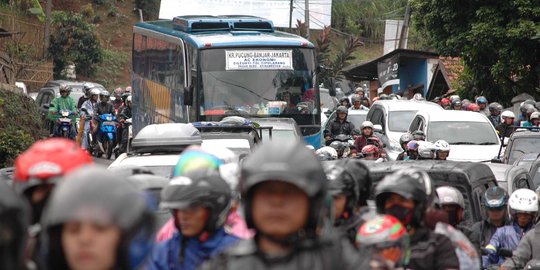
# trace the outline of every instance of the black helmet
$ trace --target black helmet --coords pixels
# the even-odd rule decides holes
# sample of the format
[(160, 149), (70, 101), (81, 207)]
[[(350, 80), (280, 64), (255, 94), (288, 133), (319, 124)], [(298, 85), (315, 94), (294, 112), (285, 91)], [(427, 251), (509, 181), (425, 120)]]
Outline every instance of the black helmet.
[(496, 102), (493, 102), (489, 104), (488, 108), (490, 112), (491, 113), (498, 112), (502, 112), (503, 108), (502, 105)]
[[(118, 246), (117, 257), (115, 269), (136, 269), (143, 263), (145, 258), (150, 252), (153, 246), (155, 225), (153, 212), (149, 209), (145, 196), (135, 186), (113, 172), (98, 167), (86, 167), (66, 176), (66, 181), (62, 181), (54, 190), (44, 214), (42, 221), (44, 229), (43, 235), (44, 247), (47, 247), (48, 257), (47, 261), (48, 269), (68, 269), (61, 242), (61, 236), (63, 224), (69, 221), (83, 220), (87, 221), (92, 220), (98, 222), (113, 222), (121, 231), (121, 241)], [(96, 209), (93, 211), (84, 211), (87, 209)]]
[(430, 202), (434, 196), (431, 180), (426, 172), (412, 169), (404, 169), (393, 173), (386, 176), (379, 182), (375, 188), (375, 199), (377, 211), (383, 215), (385, 212), (384, 205), (386, 200), (391, 193), (397, 194), (405, 198), (413, 200), (415, 203), (414, 213), (410, 224), (414, 227), (421, 226), (426, 209), (433, 202)]
[(275, 141), (269, 141), (258, 148), (243, 162), (241, 170), (239, 187), (242, 197), (246, 222), (249, 228), (255, 228), (251, 209), (252, 205), (253, 187), (258, 184), (270, 180), (275, 180), (285, 182), (296, 186), (305, 192), (310, 199), (309, 215), (306, 227), (306, 231), (314, 234), (317, 228), (324, 202), (327, 183), (326, 175), (320, 162), (316, 157), (311, 150), (301, 143), (292, 141), (286, 143)]
[(337, 111), (336, 109), (337, 113), (344, 113), (348, 114), (348, 110), (347, 107), (343, 106), (338, 106)]
[(351, 97), (352, 103), (354, 103), (358, 101), (359, 102), (363, 101), (362, 100), (362, 98), (358, 95), (354, 94), (356, 95), (354, 95)]
[[(414, 138), (413, 135), (409, 133), (404, 133), (406, 134), (401, 135), (400, 140), (399, 142), (404, 151), (406, 151), (406, 144), (411, 141), (415, 139)], [(405, 143), (405, 146), (402, 145), (404, 145)]]
[(421, 130), (417, 130), (412, 133), (412, 135), (414, 140), (425, 140), (425, 135), (423, 131)]
[(508, 203), (508, 199), (509, 197), (506, 191), (499, 187), (495, 186), (486, 190), (484, 195), (483, 202), (484, 206), (487, 208), (496, 208), (505, 207)]
[(223, 226), (230, 210), (231, 194), (232, 194), (229, 186), (216, 170), (206, 169), (197, 169), (188, 172), (184, 175), (173, 178), (163, 190), (161, 194), (161, 207), (173, 210), (180, 209), (196, 205), (202, 205), (210, 209), (210, 214), (205, 227), (205, 231), (212, 233)]
[(452, 102), (451, 106), (453, 107), (456, 106), (461, 106), (462, 104), (461, 100), (457, 99), (454, 99)]
[(355, 207), (357, 206), (360, 195), (359, 187), (352, 174), (346, 170), (345, 166), (349, 161), (349, 159), (343, 159), (336, 162), (325, 162), (325, 172), (328, 179), (328, 193), (333, 196), (342, 194), (346, 196), (346, 203), (343, 215), (339, 219), (335, 221), (336, 225), (339, 225), (354, 214)]
[[(356, 200), (357, 202), (355, 206), (367, 206), (367, 200), (369, 199), (371, 190), (371, 180), (368, 169), (365, 164), (358, 160), (350, 159), (343, 159), (338, 161), (324, 163), (327, 177), (330, 181), (329, 188), (329, 192), (332, 193), (332, 189), (335, 185), (333, 186), (331, 177), (333, 177), (339, 181), (341, 181), (343, 177), (347, 177), (355, 181), (355, 188), (354, 192), (358, 191), (358, 197)], [(342, 168), (341, 172), (338, 168)], [(333, 176), (329, 176), (330, 172)]]
[(28, 209), (22, 200), (10, 186), (4, 182), (0, 182), (0, 228), (2, 232), (0, 238), (0, 269), (24, 269), (23, 265), (23, 261), (26, 239), (27, 231), (26, 231), (29, 221), (29, 216)]

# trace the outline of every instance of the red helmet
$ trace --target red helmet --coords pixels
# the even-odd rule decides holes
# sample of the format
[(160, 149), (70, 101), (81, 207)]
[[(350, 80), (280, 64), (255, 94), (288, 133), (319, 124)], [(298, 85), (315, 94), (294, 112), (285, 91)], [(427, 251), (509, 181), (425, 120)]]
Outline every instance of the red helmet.
[(373, 157), (373, 159), (378, 159), (379, 157), (379, 150), (377, 146), (373, 145), (367, 145), (363, 147), (361, 151), (365, 158), (366, 157)]
[(476, 103), (471, 103), (468, 107), (467, 109), (470, 111), (479, 112), (480, 110), (479, 104), (478, 106)]
[(54, 183), (60, 177), (79, 167), (88, 164), (93, 164), (93, 159), (89, 154), (77, 145), (74, 141), (62, 138), (52, 138), (39, 141), (34, 144), (26, 151), (17, 157), (15, 161), (14, 178), (14, 185), (17, 191), (21, 194), (30, 188), (45, 183)]
[(450, 104), (450, 100), (447, 98), (442, 98), (441, 100), (441, 104), (444, 106), (449, 106)]

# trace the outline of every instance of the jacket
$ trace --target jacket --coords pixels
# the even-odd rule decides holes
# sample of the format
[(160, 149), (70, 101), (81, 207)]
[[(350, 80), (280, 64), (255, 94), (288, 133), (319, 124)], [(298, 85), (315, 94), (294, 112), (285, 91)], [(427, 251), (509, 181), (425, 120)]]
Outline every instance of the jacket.
[(490, 121), (494, 127), (495, 127), (499, 126), (502, 122), (502, 120), (500, 116), (501, 115), (495, 115), (497, 116), (491, 115), (489, 115), (487, 116)]
[(105, 103), (98, 101), (96, 107), (97, 116), (104, 114), (113, 114), (115, 113), (113, 105), (107, 102), (108, 103)]
[(506, 125), (504, 122), (496, 127), (496, 129), (498, 132), (499, 137), (510, 137), (510, 136), (515, 130), (515, 128), (511, 127), (509, 126), (511, 125)]
[[(502, 249), (515, 250), (519, 243), (525, 233), (535, 226), (531, 223), (527, 228), (523, 229), (516, 222), (512, 222), (512, 224), (508, 225), (498, 228), (494, 235), (492, 237), (489, 243), (485, 248), (495, 251)], [(504, 257), (494, 253), (482, 256), (483, 266), (487, 267), (493, 264), (499, 265), (503, 263), (505, 259)]]
[(222, 227), (217, 231), (207, 240), (203, 242), (196, 238), (192, 238), (184, 239), (180, 233), (176, 232), (171, 239), (165, 241), (158, 244), (154, 249), (152, 253), (151, 259), (147, 268), (149, 270), (194, 270), (205, 261), (215, 256), (227, 248), (237, 243), (239, 238), (227, 234)]
[[(49, 119), (53, 120), (54, 121), (61, 117), (60, 116), (59, 112), (62, 110), (67, 110), (73, 113), (77, 113), (77, 110), (75, 102), (73, 98), (69, 96), (65, 97), (67, 98), (59, 97), (55, 98), (51, 101), (50, 106), (48, 112)], [(72, 117), (73, 121), (75, 119), (74, 114)], [(53, 112), (57, 112), (54, 115)]]
[(436, 233), (427, 228), (423, 227), (424, 228), (418, 228), (411, 237), (411, 252), (410, 261), (407, 269), (422, 270), (435, 270), (458, 269), (460, 268), (459, 260), (456, 254), (454, 245), (452, 243), (449, 238), (441, 234)]
[(87, 100), (81, 105), (81, 109), (85, 108), (86, 112), (81, 111), (81, 116), (84, 115), (86, 115), (87, 119), (93, 117), (96, 112), (96, 103), (92, 102), (92, 100)]
[(354, 124), (346, 120), (341, 123), (338, 118), (336, 120), (330, 123), (329, 129), (324, 131), (324, 136), (329, 136), (334, 137), (341, 134), (350, 135), (352, 135), (352, 131), (355, 129)]
[(507, 258), (502, 265), (508, 269), (524, 269), (526, 265), (529, 261), (534, 259), (536, 260), (540, 259), (540, 226), (538, 226), (533, 229), (528, 231), (523, 237), (519, 243), (511, 258)]
[(223, 253), (204, 263), (200, 270), (250, 270), (254, 269), (261, 270), (329, 270), (370, 269), (369, 262), (371, 256), (367, 250), (356, 250), (346, 238), (335, 235), (331, 236), (322, 236), (317, 239), (306, 239), (301, 241), (291, 253), (280, 256), (268, 256), (259, 251), (254, 239), (244, 240), (237, 245), (229, 249)]
[[(496, 231), (498, 227), (497, 227), (487, 219), (480, 221), (473, 224), (470, 231), (469, 238), (471, 242), (479, 252), (481, 248), (482, 248), (489, 244), (490, 239)], [(507, 225), (512, 224), (508, 218), (503, 225)]]

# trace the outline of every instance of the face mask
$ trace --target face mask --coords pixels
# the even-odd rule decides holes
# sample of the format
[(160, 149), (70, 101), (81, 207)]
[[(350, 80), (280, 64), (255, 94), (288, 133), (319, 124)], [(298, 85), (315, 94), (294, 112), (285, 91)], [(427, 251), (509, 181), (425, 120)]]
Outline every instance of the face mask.
[(448, 216), (448, 224), (449, 224), (455, 227), (459, 222), (458, 213), (458, 211), (456, 210), (452, 210), (450, 211), (446, 211)]
[(413, 209), (411, 208), (407, 208), (397, 205), (393, 205), (392, 207), (388, 208), (385, 210), (386, 214), (392, 215), (393, 216), (400, 220), (403, 225), (406, 226), (410, 224), (412, 220), (413, 216)]

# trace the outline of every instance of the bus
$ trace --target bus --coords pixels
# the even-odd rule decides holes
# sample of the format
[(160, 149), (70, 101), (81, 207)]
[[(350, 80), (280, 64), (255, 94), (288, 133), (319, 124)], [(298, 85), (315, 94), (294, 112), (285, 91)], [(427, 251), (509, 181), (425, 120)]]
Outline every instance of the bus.
[(218, 121), (227, 116), (235, 115), (244, 117), (255, 122), (257, 117), (272, 117), (293, 118), (300, 127), (306, 143), (318, 148), (320, 144), (321, 113), (318, 84), (316, 80), (316, 58), (313, 44), (300, 36), (275, 30), (271, 20), (250, 16), (179, 16), (169, 20), (164, 20), (136, 23), (133, 30), (132, 73), (133, 103), (133, 129), (134, 135), (146, 125), (161, 123), (183, 123), (207, 121)]

